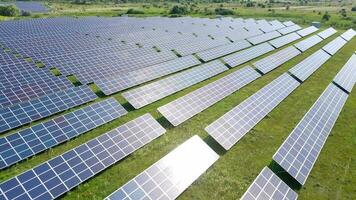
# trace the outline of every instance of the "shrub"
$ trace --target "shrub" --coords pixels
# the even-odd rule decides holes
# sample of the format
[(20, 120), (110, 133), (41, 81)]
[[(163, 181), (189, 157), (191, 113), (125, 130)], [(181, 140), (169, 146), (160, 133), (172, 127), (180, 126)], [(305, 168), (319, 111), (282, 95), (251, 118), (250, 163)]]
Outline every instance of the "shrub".
[(21, 10), (21, 16), (31, 16), (31, 12), (23, 10)]
[(355, 6), (351, 8), (351, 11), (356, 11), (356, 6)]
[(330, 21), (329, 20), (331, 17), (329, 13), (327, 12), (326, 11), (322, 17), (322, 20), (326, 21)]
[(186, 7), (182, 6), (175, 5), (175, 7), (174, 5), (170, 11), (170, 15), (171, 14), (183, 15), (188, 13), (188, 9)]
[(19, 11), (17, 7), (12, 5), (8, 6), (0, 6), (0, 15), (5, 16), (15, 16), (19, 15)]
[(135, 10), (137, 9), (130, 8), (127, 12), (127, 14), (144, 14), (144, 12), (140, 10)]
[(345, 9), (341, 9), (339, 12), (342, 17), (345, 18), (347, 17), (347, 14)]
[(215, 10), (215, 14), (220, 15), (234, 15), (234, 11), (229, 9), (221, 8), (216, 8)]

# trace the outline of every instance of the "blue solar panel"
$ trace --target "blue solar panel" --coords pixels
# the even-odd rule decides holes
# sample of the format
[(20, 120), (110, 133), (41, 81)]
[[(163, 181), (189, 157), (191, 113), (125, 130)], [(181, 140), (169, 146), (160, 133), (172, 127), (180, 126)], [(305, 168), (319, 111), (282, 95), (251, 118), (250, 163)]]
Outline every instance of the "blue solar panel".
[(20, 126), (51, 115), (65, 110), (82, 104), (93, 100), (97, 97), (94, 92), (93, 93), (87, 85), (83, 86), (71, 88), (54, 93), (47, 96), (43, 96), (37, 99), (32, 100), (18, 104), (8, 107), (0, 109), (0, 133)]
[(63, 194), (124, 158), (151, 141), (163, 134), (165, 130), (151, 115), (146, 114), (131, 121), (117, 128), (91, 140), (65, 153), (39, 165), (38, 166), (0, 184), (0, 195), (6, 199), (20, 200), (35, 199), (53, 199), (57, 198)]
[(104, 101), (99, 102), (69, 113), (20, 131), (0, 139), (0, 169), (4, 168), (52, 147), (104, 124), (126, 114), (127, 112), (113, 97)]

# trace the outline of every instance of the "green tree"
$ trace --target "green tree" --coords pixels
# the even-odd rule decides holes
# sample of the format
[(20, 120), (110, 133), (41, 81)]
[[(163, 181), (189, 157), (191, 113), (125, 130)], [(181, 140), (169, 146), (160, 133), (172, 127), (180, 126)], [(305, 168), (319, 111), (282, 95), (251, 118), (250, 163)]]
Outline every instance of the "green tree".
[(5, 16), (18, 16), (19, 14), (19, 10), (16, 6), (12, 5), (8, 6), (0, 6), (0, 15)]
[(327, 21), (331, 18), (330, 14), (327, 12), (326, 11), (322, 17), (322, 20)]
[(176, 14), (181, 15), (188, 14), (188, 10), (185, 6), (181, 6), (175, 5), (175, 7), (174, 5), (170, 11), (170, 14)]

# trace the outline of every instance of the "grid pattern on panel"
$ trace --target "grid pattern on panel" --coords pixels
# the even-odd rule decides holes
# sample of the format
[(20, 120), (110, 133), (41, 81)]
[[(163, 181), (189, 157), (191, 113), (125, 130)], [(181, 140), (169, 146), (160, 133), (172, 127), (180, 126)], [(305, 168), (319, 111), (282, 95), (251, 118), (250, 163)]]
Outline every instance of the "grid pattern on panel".
[(321, 42), (322, 40), (323, 42), (323, 39), (317, 35), (314, 35), (310, 37), (299, 42), (293, 45), (301, 51), (303, 52), (307, 50), (317, 44)]
[(70, 81), (65, 77), (59, 77), (56, 79), (38, 80), (38, 81), (6, 89), (0, 90), (0, 108), (8, 107), (9, 106), (22, 102), (37, 98), (43, 95), (49, 94), (63, 90), (67, 89), (74, 86), (70, 83)]
[(269, 72), (286, 62), (295, 57), (301, 53), (299, 50), (292, 46), (290, 46), (273, 54), (262, 59), (252, 64), (263, 73), (265, 74)]
[(278, 33), (279, 32), (284, 35), (290, 33), (301, 29), (302, 28), (298, 25), (291, 25), (293, 26), (289, 26), (281, 29), (278, 29)]
[(276, 31), (271, 31), (273, 32), (270, 32), (260, 35), (249, 38), (247, 40), (253, 44), (254, 45), (270, 40), (280, 36), (282, 35), (280, 33)]
[(258, 72), (251, 68), (252, 67), (247, 66), (215, 81), (186, 95), (175, 100), (165, 105), (158, 108), (158, 110), (169, 122), (175, 126), (177, 126), (192, 117), (206, 109), (239, 89), (253, 81), (261, 76)]
[(277, 151), (273, 157), (273, 159), (301, 184), (305, 183), (308, 176), (321, 151), (323, 146), (337, 119), (347, 99), (348, 95), (336, 86), (334, 84), (330, 84), (295, 128)]
[(221, 46), (211, 49), (201, 52), (197, 53), (197, 56), (203, 60), (204, 61), (209, 61), (223, 56), (252, 46), (250, 43), (245, 40), (241, 40), (241, 41), (234, 42), (234, 43)]
[(8, 107), (0, 109), (0, 133), (20, 126), (34, 121), (40, 119), (47, 117), (51, 115), (65, 110), (88, 102), (93, 100), (97, 97), (94, 92), (91, 91), (89, 87), (85, 85), (86, 86), (74, 87), (51, 94), (47, 96), (43, 96), (37, 99), (36, 99), (21, 103)]
[(13, 63), (2, 65), (0, 69), (1, 74), (10, 74), (21, 73), (25, 73), (30, 72), (37, 71), (41, 70), (32, 63), (27, 62), (27, 61), (22, 60), (20, 61)]
[(304, 81), (320, 67), (328, 60), (331, 56), (322, 50), (320, 49), (305, 59), (289, 70), (289, 72), (290, 72), (299, 79), (299, 80)]
[(113, 98), (110, 98), (64, 115), (57, 117), (53, 119), (22, 130), (18, 132), (2, 138), (0, 138), (0, 168), (4, 168), (52, 147), (104, 124), (122, 116), (128, 112)]
[(344, 46), (347, 42), (348, 41), (346, 41), (340, 37), (335, 38), (333, 41), (330, 42), (322, 48), (324, 50), (331, 55), (333, 55)]
[(296, 33), (290, 33), (290, 34), (282, 36), (282, 37), (269, 41), (270, 44), (276, 48), (279, 48), (285, 45), (297, 40), (301, 38), (301, 36), (300, 36)]
[(149, 199), (147, 200), (170, 199), (175, 199), (215, 162), (219, 157), (199, 136), (194, 136), (175, 149), (128, 182), (106, 198), (106, 200), (121, 200), (123, 199), (132, 200)]
[(297, 32), (300, 36), (304, 37), (308, 35), (317, 31), (318, 31), (318, 27), (317, 29), (315, 26), (312, 26), (308, 27), (298, 31)]
[(268, 200), (296, 200), (298, 196), (296, 192), (295, 192), (285, 183), (267, 167), (265, 167), (256, 178), (250, 186), (242, 197), (241, 200), (255, 200), (259, 199)]
[(351, 92), (356, 82), (356, 56), (354, 53), (351, 57), (343, 67), (340, 72), (336, 75), (333, 81), (338, 85), (344, 89), (349, 92)]
[(229, 149), (237, 142), (281, 102), (301, 84), (286, 73), (285, 73), (257, 92), (208, 126), (205, 129), (219, 144), (227, 150)]
[(187, 56), (185, 57), (177, 58), (177, 59), (156, 65), (130, 72), (123, 73), (118, 76), (107, 79), (103, 79), (95, 81), (98, 87), (107, 95), (109, 95), (114, 93), (140, 84), (172, 73), (191, 67), (195, 65), (200, 64), (200, 61), (193, 56)]
[(328, 38), (329, 37), (337, 32), (334, 28), (331, 27), (327, 29), (318, 33), (318, 37), (319, 36), (324, 39)]
[(241, 51), (234, 54), (223, 57), (223, 61), (227, 63), (229, 66), (234, 67), (249, 61), (251, 60), (267, 53), (274, 50), (274, 47), (267, 43), (263, 43), (256, 46), (251, 47), (247, 49)]
[(193, 85), (218, 74), (229, 69), (225, 65), (217, 60), (188, 70), (180, 73), (152, 83), (129, 91), (123, 93), (122, 96), (132, 105), (137, 109), (177, 92), (183, 89)]
[(8, 199), (18, 200), (29, 199), (54, 199), (67, 192), (73, 188), (104, 170), (146, 144), (163, 134), (166, 130), (155, 121), (151, 115), (146, 114), (131, 121), (119, 127), (89, 141), (69, 151), (15, 177), (4, 182), (0, 186), (0, 194)]
[(352, 30), (354, 29), (350, 29), (346, 31), (342, 34), (340, 36), (344, 39), (348, 41), (349, 41), (356, 35), (356, 31)]

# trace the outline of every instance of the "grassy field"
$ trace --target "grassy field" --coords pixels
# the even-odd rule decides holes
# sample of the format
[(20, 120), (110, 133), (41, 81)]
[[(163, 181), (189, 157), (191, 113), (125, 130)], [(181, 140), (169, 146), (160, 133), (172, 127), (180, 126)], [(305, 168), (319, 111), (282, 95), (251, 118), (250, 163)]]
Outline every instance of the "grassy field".
[[(131, 112), (125, 116), (84, 134), (72, 140), (0, 172), (0, 182), (4, 181), (49, 159), (75, 147), (120, 125), (146, 113), (150, 113), (167, 129), (167, 133), (93, 178), (73, 190), (63, 197), (66, 199), (101, 199), (105, 197), (189, 138), (196, 134), (203, 138), (221, 157), (215, 164), (181, 195), (179, 199), (238, 199), (245, 191), (264, 166), (270, 165), (274, 153), (331, 81), (336, 74), (356, 49), (356, 37), (352, 40), (297, 89), (262, 121), (229, 151), (225, 151), (203, 130), (206, 126), (253, 94), (293, 66), (317, 50), (338, 35), (334, 35), (273, 71), (231, 95), (203, 112), (177, 127), (172, 126), (157, 112), (157, 108), (171, 101), (249, 64), (249, 63), (233, 68), (228, 71), (138, 110), (134, 110), (122, 97), (120, 93), (112, 95)], [(320, 156), (309, 177), (305, 186), (298, 190), (301, 199), (356, 199), (356, 126), (355, 122), (356, 114), (356, 89), (351, 94)], [(96, 101), (104, 99), (100, 91), (95, 90), (101, 97)], [(261, 59), (261, 57), (250, 62)], [(63, 113), (72, 111), (72, 109)]]

